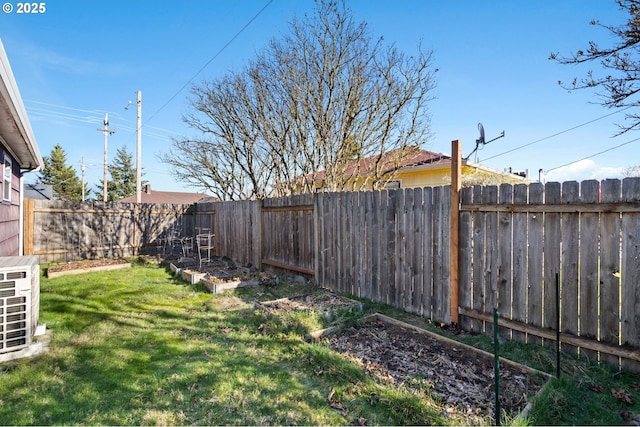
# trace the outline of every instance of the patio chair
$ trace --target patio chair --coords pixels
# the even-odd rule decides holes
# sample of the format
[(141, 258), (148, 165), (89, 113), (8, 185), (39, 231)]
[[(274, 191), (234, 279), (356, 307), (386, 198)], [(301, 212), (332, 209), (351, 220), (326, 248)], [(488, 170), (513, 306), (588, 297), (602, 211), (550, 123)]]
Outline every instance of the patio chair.
[(200, 268), (202, 268), (202, 264), (211, 262), (211, 252), (213, 248), (214, 242), (214, 234), (208, 233), (202, 233), (196, 235), (196, 243), (198, 252), (199, 262)]

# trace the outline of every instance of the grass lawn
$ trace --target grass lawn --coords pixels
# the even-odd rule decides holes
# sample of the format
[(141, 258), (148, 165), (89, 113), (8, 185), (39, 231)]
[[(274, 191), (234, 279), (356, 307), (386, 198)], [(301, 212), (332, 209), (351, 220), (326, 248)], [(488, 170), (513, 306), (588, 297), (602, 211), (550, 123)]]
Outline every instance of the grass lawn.
[[(202, 287), (175, 280), (165, 268), (137, 263), (130, 269), (41, 280), (41, 323), (46, 323), (52, 337), (48, 352), (36, 358), (0, 364), (0, 425), (359, 425), (439, 425), (460, 424), (463, 420), (445, 417), (439, 404), (427, 395), (417, 395), (398, 385), (384, 385), (365, 375), (364, 369), (322, 345), (304, 342), (302, 334), (327, 326), (323, 317), (308, 312), (276, 319), (254, 309), (254, 301), (264, 301), (314, 290), (310, 286), (281, 281), (279, 286), (261, 286), (212, 295)], [(618, 373), (567, 357), (564, 378), (550, 382), (541, 398), (535, 401), (529, 422), (539, 424), (624, 424), (623, 415), (640, 414), (638, 376)], [(552, 373), (554, 356), (537, 346), (505, 345), (506, 355)], [(633, 402), (630, 406), (614, 398), (609, 390), (627, 389)], [(365, 303), (365, 311), (382, 311), (390, 315), (401, 315), (387, 307)], [(475, 344), (482, 347), (488, 343), (479, 338)]]

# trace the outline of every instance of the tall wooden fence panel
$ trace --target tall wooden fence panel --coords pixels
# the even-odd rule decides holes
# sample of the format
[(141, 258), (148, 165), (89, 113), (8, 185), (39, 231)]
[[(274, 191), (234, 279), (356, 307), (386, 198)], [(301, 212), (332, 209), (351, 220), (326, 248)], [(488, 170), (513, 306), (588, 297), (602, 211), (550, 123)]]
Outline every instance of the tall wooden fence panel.
[(435, 188), (387, 190), (373, 192), (323, 193), (317, 195), (318, 254), (317, 281), (323, 287), (389, 304), (440, 322), (447, 322), (449, 317), (449, 241), (448, 236), (450, 187)]
[(194, 211), (194, 234), (209, 233), (215, 234), (218, 227), (216, 223), (217, 218), (216, 213), (217, 202), (208, 202), (206, 203), (196, 203)]
[[(617, 363), (619, 358), (623, 365), (640, 367), (640, 355), (625, 348), (640, 348), (640, 203), (640, 178), (628, 178), (623, 180), (590, 181), (541, 184), (489, 186), (463, 189), (461, 199), (460, 310), (465, 318), (462, 325), (471, 330), (490, 332), (492, 325), (488, 316), (496, 306), (505, 325), (502, 332), (518, 340), (542, 343), (553, 341), (554, 336), (549, 329), (561, 328), (564, 350), (583, 352), (590, 356)], [(559, 282), (559, 298), (556, 300), (556, 274)]]
[(89, 258), (128, 256), (140, 253), (156, 253), (169, 238), (190, 235), (192, 228), (192, 207), (188, 205), (162, 205), (91, 202), (75, 202), (34, 200), (25, 204), (24, 253), (39, 255), (41, 262), (66, 261)]
[(315, 275), (315, 258), (316, 246), (314, 216), (314, 194), (310, 194), (264, 200), (261, 210), (261, 264), (273, 266), (311, 275)]
[(216, 254), (226, 256), (240, 263), (253, 265), (259, 268), (261, 263), (260, 249), (261, 245), (260, 224), (260, 201), (231, 201), (215, 203), (215, 227), (214, 231), (216, 242)]

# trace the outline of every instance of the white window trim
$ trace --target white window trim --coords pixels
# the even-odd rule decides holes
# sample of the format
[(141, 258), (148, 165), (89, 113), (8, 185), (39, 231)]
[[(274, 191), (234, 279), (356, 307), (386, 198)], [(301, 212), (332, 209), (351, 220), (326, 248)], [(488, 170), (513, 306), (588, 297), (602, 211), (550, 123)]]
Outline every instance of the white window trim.
[[(11, 201), (11, 196), (12, 190), (11, 186), (12, 176), (12, 160), (6, 151), (4, 154), (3, 171), (3, 201)], [(7, 193), (7, 183), (8, 185), (8, 196)], [(8, 172), (8, 178), (7, 175), (7, 170)]]
[[(392, 179), (385, 183), (384, 189), (399, 189), (403, 188), (402, 185), (402, 180), (400, 179)], [(393, 183), (394, 184), (396, 184), (397, 182), (398, 187), (396, 188), (389, 185)]]

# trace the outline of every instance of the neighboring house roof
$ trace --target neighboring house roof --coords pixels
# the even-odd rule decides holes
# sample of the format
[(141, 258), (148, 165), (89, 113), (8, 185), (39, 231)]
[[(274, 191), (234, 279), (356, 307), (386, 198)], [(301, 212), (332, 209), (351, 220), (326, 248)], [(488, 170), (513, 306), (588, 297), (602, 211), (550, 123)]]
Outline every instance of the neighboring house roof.
[[(373, 171), (377, 163), (380, 167), (381, 175), (394, 171), (399, 174), (433, 170), (450, 169), (452, 161), (450, 156), (441, 153), (437, 153), (417, 148), (409, 148), (410, 152), (402, 157), (400, 149), (390, 151), (381, 155), (377, 155), (354, 161), (346, 165), (344, 176), (347, 178), (365, 177)], [(482, 171), (488, 174), (504, 176), (511, 180), (526, 181), (526, 175), (522, 173), (503, 172), (489, 168), (479, 164), (470, 163), (463, 159), (462, 166), (467, 170)], [(312, 180), (317, 183), (322, 182), (325, 176), (325, 171), (320, 171), (314, 174), (307, 175), (307, 180)]]
[[(193, 204), (205, 198), (209, 198), (210, 196), (204, 193), (174, 192), (151, 190), (151, 185), (147, 184), (141, 193), (141, 203), (147, 203), (158, 204), (162, 203), (171, 204)], [(131, 203), (135, 203), (137, 199), (135, 195), (118, 200), (120, 202)]]
[[(401, 168), (414, 167), (420, 165), (430, 165), (450, 163), (451, 159), (450, 157), (440, 153), (436, 153), (416, 148), (412, 148), (408, 154), (401, 156), (401, 149), (392, 150), (381, 155), (380, 154), (350, 162), (345, 166), (345, 177), (362, 176), (366, 175), (379, 164), (381, 169), (382, 174)], [(320, 171), (316, 173), (306, 177), (315, 181), (322, 181), (325, 176), (325, 171)]]
[(40, 200), (54, 200), (54, 193), (52, 185), (44, 184), (31, 184), (25, 183), (23, 189), (24, 198)]
[(0, 40), (0, 139), (12, 158), (19, 164), (21, 169), (34, 170), (42, 168), (44, 164), (32, 129), (5, 51)]

